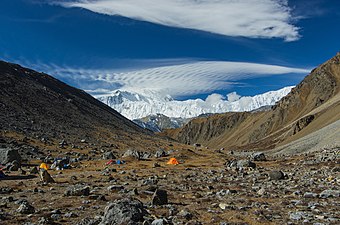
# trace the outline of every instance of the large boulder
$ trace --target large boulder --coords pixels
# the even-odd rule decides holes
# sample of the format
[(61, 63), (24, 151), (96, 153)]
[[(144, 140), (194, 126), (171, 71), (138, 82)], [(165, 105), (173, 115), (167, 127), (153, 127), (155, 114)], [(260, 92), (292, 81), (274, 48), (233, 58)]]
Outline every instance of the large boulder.
[(21, 161), (21, 157), (17, 150), (16, 150), (9, 148), (0, 148), (0, 164), (6, 165), (5, 164), (13, 162), (15, 159), (20, 165)]
[(157, 189), (154, 193), (152, 199), (152, 205), (163, 205), (168, 204), (168, 202), (167, 191), (163, 190), (159, 190)]
[(40, 169), (39, 171), (39, 175), (40, 179), (43, 183), (55, 183), (54, 179), (51, 176), (48, 172), (48, 171), (44, 169)]
[(131, 225), (135, 224), (138, 224), (138, 222), (143, 222), (144, 220), (143, 216), (147, 215), (147, 213), (143, 206), (142, 202), (138, 200), (133, 199), (125, 199), (119, 200), (109, 204), (109, 205), (105, 207), (104, 214), (104, 215), (100, 224), (101, 225), (106, 225), (127, 224)]
[(249, 167), (252, 168), (256, 168), (256, 164), (253, 162), (249, 160), (240, 160), (238, 161), (237, 162), (236, 167), (239, 168), (245, 168)]
[(285, 174), (281, 171), (270, 171), (268, 174), (268, 175), (271, 181), (272, 180), (281, 180), (285, 178), (284, 175)]
[(35, 212), (35, 208), (26, 201), (25, 201), (22, 203), (21, 204), (17, 210), (17, 212), (21, 213), (22, 214), (31, 214)]
[(79, 185), (75, 185), (68, 187), (66, 191), (65, 192), (65, 196), (89, 196), (90, 194), (90, 188), (89, 186)]
[(143, 160), (147, 159), (151, 157), (151, 154), (148, 152), (142, 152), (135, 150), (130, 149), (128, 150), (124, 153), (122, 157), (124, 158), (129, 157), (135, 158), (135, 159), (139, 160)]
[(167, 157), (168, 155), (164, 149), (161, 149), (157, 150), (157, 151), (154, 156), (156, 158)]

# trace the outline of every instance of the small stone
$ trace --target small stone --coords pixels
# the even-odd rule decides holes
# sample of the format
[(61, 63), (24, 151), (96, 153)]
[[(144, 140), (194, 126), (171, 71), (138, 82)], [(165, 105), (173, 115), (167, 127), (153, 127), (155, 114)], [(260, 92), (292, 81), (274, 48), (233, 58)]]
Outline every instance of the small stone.
[(156, 163), (153, 164), (153, 168), (161, 167), (161, 165), (160, 164), (156, 162)]
[(65, 213), (64, 216), (66, 218), (74, 218), (78, 217), (78, 215), (72, 212), (68, 213)]
[(262, 188), (258, 190), (257, 193), (258, 195), (262, 195), (266, 194), (266, 190), (263, 188)]
[(255, 161), (266, 161), (266, 157), (264, 153), (262, 152), (258, 152), (256, 153), (252, 156), (252, 159)]
[(110, 186), (106, 189), (111, 192), (114, 191), (119, 191), (124, 189), (124, 187), (119, 185), (114, 185)]

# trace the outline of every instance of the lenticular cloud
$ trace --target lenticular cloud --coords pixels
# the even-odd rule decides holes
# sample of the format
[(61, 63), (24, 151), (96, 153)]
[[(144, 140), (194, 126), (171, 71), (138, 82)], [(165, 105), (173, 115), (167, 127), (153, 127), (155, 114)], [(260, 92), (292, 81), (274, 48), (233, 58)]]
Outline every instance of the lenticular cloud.
[(229, 36), (239, 36), (257, 38), (282, 38), (286, 41), (294, 41), (299, 39), (298, 28), (292, 24), (293, 19), (286, 0), (240, 0), (238, 1), (232, 0), (138, 0), (73, 0), (61, 3), (56, 3), (66, 7), (78, 7), (87, 9), (97, 13), (109, 15), (117, 15), (139, 20), (173, 27), (193, 29)]

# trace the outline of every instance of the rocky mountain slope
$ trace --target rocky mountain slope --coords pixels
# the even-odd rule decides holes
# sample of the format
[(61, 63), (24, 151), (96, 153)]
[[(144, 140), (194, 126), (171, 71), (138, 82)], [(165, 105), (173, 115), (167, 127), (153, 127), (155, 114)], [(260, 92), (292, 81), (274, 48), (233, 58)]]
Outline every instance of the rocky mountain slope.
[(139, 125), (140, 127), (148, 129), (154, 132), (160, 132), (165, 129), (179, 128), (189, 121), (191, 119), (179, 118), (174, 118), (168, 117), (162, 114), (158, 114), (156, 115), (152, 115), (138, 119), (134, 119), (133, 122)]
[(95, 145), (106, 145), (125, 146), (134, 145), (143, 146), (143, 144), (150, 146), (147, 142), (156, 140), (152, 133), (138, 126), (124, 117), (114, 110), (83, 91), (69, 86), (46, 74), (36, 72), (32, 70), (21, 67), (21, 66), (0, 61), (0, 129), (2, 137), (22, 139), (42, 140), (46, 141), (59, 142), (63, 139), (65, 143), (74, 143), (86, 142)]
[(123, 115), (130, 119), (138, 119), (153, 115), (162, 114), (171, 118), (191, 118), (196, 117), (202, 114), (211, 113), (222, 113), (230, 111), (236, 112), (245, 111), (251, 111), (260, 107), (274, 104), (283, 97), (288, 94), (292, 87), (286, 87), (276, 91), (272, 91), (251, 97), (247, 96), (242, 97), (234, 93), (229, 94), (227, 101), (220, 98), (222, 96), (210, 96), (205, 101), (200, 99), (181, 101), (174, 100), (171, 96), (149, 90), (130, 91), (126, 90), (117, 90), (108, 95), (100, 96), (95, 96), (101, 101), (113, 108)]
[(251, 113), (247, 112), (241, 113), (229, 113), (218, 115), (214, 115), (207, 118), (199, 118), (191, 121), (182, 128), (175, 130), (168, 130), (165, 134), (185, 143), (194, 143), (198, 142), (211, 147), (240, 148), (272, 148), (280, 144), (285, 144), (303, 137), (339, 120), (340, 118), (340, 103), (339, 99), (340, 75), (340, 53), (314, 70), (298, 85), (286, 96), (283, 98), (268, 111)]

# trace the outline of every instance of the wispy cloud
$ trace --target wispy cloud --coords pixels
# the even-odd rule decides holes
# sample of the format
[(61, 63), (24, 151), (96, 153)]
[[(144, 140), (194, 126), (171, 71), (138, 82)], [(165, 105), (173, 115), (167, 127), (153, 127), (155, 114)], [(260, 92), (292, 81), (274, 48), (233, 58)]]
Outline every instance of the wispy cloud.
[(298, 73), (307, 74), (310, 70), (304, 69), (287, 67), (272, 65), (261, 64), (241, 62), (213, 61), (199, 61), (197, 62), (187, 62), (183, 64), (171, 65), (155, 67), (143, 69), (131, 69), (131, 71), (117, 71), (109, 69), (92, 69), (70, 68), (53, 65), (45, 66), (40, 66), (41, 70), (67, 81), (94, 94), (99, 94), (108, 93), (116, 89), (133, 90), (151, 90), (168, 94), (174, 97), (196, 95), (194, 94), (210, 93), (219, 90), (225, 90), (245, 79), (282, 74)]
[(69, 0), (55, 3), (66, 7), (78, 7), (87, 9), (97, 13), (109, 15), (117, 15), (139, 20), (173, 27), (194, 29), (229, 36), (239, 36), (257, 38), (282, 38), (286, 41), (294, 41), (299, 39), (299, 28), (292, 23), (294, 19), (286, 0), (243, 0), (241, 1), (229, 0), (139, 0)]

